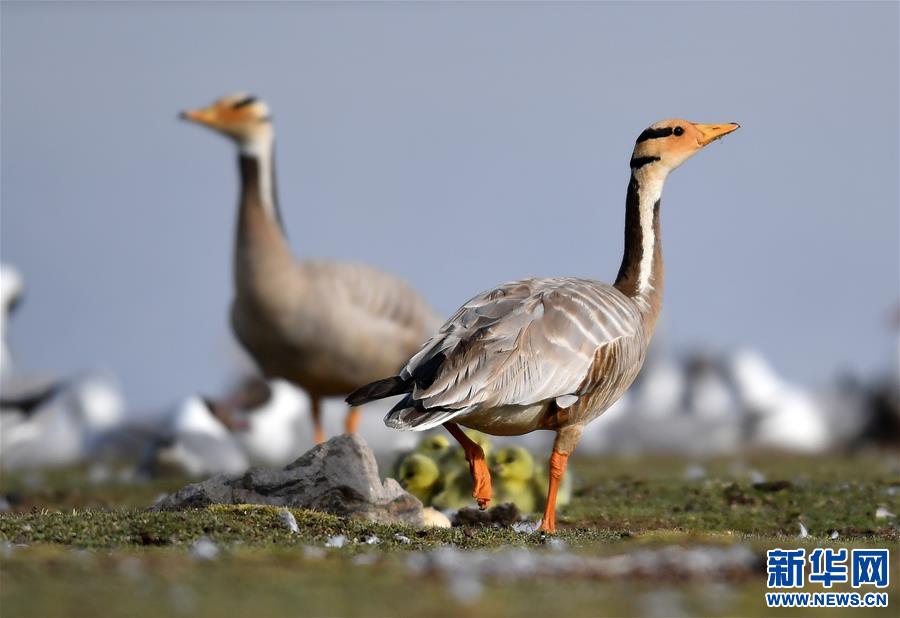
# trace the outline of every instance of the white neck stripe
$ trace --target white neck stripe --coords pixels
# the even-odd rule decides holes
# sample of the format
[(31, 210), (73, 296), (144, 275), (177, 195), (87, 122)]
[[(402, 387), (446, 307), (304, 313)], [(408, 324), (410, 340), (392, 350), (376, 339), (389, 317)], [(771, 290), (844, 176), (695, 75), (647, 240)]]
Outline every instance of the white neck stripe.
[(641, 259), (639, 266), (637, 291), (642, 294), (651, 291), (653, 287), (650, 281), (652, 274), (653, 262), (656, 241), (655, 232), (653, 223), (654, 211), (654, 205), (660, 199), (665, 176), (657, 174), (641, 174), (639, 181), (639, 218), (641, 231), (642, 245)]

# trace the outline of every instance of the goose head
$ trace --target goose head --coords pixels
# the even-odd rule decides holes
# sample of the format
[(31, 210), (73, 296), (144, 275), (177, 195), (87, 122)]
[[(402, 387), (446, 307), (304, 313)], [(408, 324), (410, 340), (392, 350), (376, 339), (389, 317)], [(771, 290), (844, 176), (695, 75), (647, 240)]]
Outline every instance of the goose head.
[(682, 119), (668, 119), (655, 123), (643, 131), (637, 139), (631, 162), (631, 168), (637, 173), (653, 172), (667, 174), (679, 166), (707, 145), (738, 129), (740, 125), (736, 123), (714, 124), (698, 124)]
[(179, 115), (183, 119), (210, 128), (231, 139), (243, 148), (251, 148), (255, 145), (271, 142), (273, 132), (269, 107), (265, 102), (245, 92), (238, 92), (221, 98), (206, 107), (185, 111)]

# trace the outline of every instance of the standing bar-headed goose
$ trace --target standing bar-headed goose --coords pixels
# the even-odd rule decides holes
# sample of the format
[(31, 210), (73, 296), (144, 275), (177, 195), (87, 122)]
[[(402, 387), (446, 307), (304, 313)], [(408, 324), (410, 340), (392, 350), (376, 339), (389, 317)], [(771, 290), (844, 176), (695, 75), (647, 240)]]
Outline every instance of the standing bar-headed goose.
[[(341, 396), (377, 378), (398, 371), (406, 361), (436, 329), (441, 322), (417, 292), (399, 278), (363, 264), (333, 261), (294, 260), (286, 240), (276, 194), (273, 155), (274, 132), (268, 106), (253, 96), (241, 93), (223, 97), (208, 107), (182, 113), (182, 118), (212, 129), (232, 139), (238, 145), (238, 162), (241, 184), (234, 261), (235, 295), (231, 309), (231, 321), (235, 334), (267, 378), (281, 378), (298, 385), (309, 393), (317, 443), (324, 440), (320, 416), (322, 397)], [(346, 419), (346, 431), (356, 431), (359, 410), (351, 408)]]
[(464, 448), (474, 481), (474, 497), (483, 509), (491, 500), (491, 480), (482, 449), (465, 435), (458, 425), (497, 435), (521, 435), (541, 428), (557, 432), (549, 467), (549, 489), (541, 529), (554, 532), (556, 495), (570, 455), (578, 442), (584, 426), (604, 412), (624, 393), (640, 371), (659, 313), (663, 286), (663, 270), (659, 222), (660, 195), (668, 174), (709, 143), (739, 128), (737, 124), (701, 125), (678, 119), (658, 122), (639, 135), (630, 163), (631, 175), (626, 198), (625, 243), (623, 259), (614, 285), (580, 278), (532, 278), (505, 284), (473, 297), (456, 312), (394, 378), (386, 378), (357, 390), (346, 399), (353, 406), (392, 395), (407, 394), (384, 418), (389, 427), (421, 432), (442, 423)]

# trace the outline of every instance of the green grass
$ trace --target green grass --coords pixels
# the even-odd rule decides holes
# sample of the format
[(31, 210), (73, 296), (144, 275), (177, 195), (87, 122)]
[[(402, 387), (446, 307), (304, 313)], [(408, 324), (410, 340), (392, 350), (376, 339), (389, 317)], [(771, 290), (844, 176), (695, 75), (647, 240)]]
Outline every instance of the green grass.
[(578, 491), (579, 498), (566, 515), (576, 524), (637, 531), (661, 529), (675, 529), (697, 531), (731, 531), (759, 535), (795, 535), (801, 520), (813, 536), (825, 536), (836, 530), (843, 538), (868, 538), (898, 541), (897, 527), (887, 520), (877, 520), (874, 515), (879, 505), (889, 506), (894, 513), (900, 499), (900, 478), (890, 459), (838, 460), (760, 458), (746, 466), (766, 476), (765, 483), (754, 484), (748, 478), (748, 470), (735, 471), (733, 462), (712, 461), (705, 468), (707, 477), (693, 481), (685, 480), (685, 464), (663, 459), (643, 463), (644, 473), (637, 473), (620, 471), (591, 482)]
[[(50, 473), (38, 483), (27, 475), (5, 475), (0, 482), (0, 494), (14, 494), (15, 512), (0, 514), (0, 614), (7, 616), (149, 616), (172, 615), (225, 616), (339, 615), (482, 616), (711, 615), (779, 615), (764, 607), (765, 575), (761, 570), (707, 585), (697, 581), (578, 579), (486, 581), (484, 592), (469, 605), (443, 579), (410, 571), (410, 553), (451, 545), (464, 549), (490, 549), (515, 546), (550, 552), (546, 535), (493, 528), (416, 529), (345, 520), (321, 513), (293, 510), (301, 531), (292, 535), (279, 520), (277, 508), (254, 506), (219, 507), (179, 513), (153, 513), (142, 510), (160, 493), (182, 486), (183, 480), (170, 479), (139, 485), (112, 482), (85, 484), (83, 469)], [(760, 456), (739, 463), (717, 459), (701, 463), (706, 473), (696, 481), (686, 478), (687, 461), (673, 458), (610, 459), (575, 459), (576, 497), (561, 517), (560, 537), (574, 553), (612, 555), (670, 545), (744, 543), (762, 555), (771, 547), (893, 547), (891, 608), (857, 610), (861, 616), (895, 615), (898, 600), (898, 520), (875, 518), (878, 505), (900, 514), (900, 479), (896, 454), (873, 454), (859, 458), (808, 459)], [(189, 547), (204, 536), (222, 548), (215, 560), (196, 559)], [(325, 549), (326, 539), (339, 533), (349, 538), (346, 547)], [(765, 475), (768, 485), (753, 485), (750, 470)], [(803, 521), (811, 536), (798, 539), (799, 521)], [(376, 546), (365, 543), (373, 534), (381, 540)], [(848, 615), (847, 610), (833, 610), (832, 615)]]
[[(203, 510), (179, 512), (151, 512), (132, 510), (110, 511), (51, 511), (0, 517), (0, 537), (18, 544), (59, 544), (88, 549), (135, 548), (161, 546), (185, 547), (203, 536), (225, 545), (237, 543), (249, 547), (301, 547), (312, 544), (323, 545), (330, 536), (341, 535), (361, 541), (375, 534), (382, 542), (378, 545), (381, 551), (428, 549), (452, 543), (462, 548), (477, 549), (497, 547), (502, 545), (539, 546), (546, 540), (540, 535), (528, 535), (517, 533), (510, 529), (464, 528), (417, 530), (401, 525), (385, 525), (353, 520), (346, 520), (331, 515), (299, 509), (292, 510), (301, 531), (294, 535), (278, 519), (279, 508), (254, 505), (213, 506)], [(607, 542), (619, 539), (619, 535), (605, 529), (565, 531), (561, 537), (577, 543)], [(410, 539), (409, 543), (396, 539), (396, 534)], [(351, 542), (348, 549), (359, 547)]]

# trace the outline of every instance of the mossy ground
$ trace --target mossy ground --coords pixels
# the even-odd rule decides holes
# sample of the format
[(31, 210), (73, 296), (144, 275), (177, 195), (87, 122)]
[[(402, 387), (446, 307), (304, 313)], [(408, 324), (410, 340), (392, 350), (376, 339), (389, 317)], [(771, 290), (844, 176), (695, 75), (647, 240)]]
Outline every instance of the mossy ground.
[[(8, 543), (0, 556), (0, 612), (3, 616), (104, 615), (154, 616), (169, 615), (232, 616), (330, 615), (425, 616), (766, 615), (779, 614), (764, 607), (765, 574), (761, 571), (717, 583), (639, 580), (486, 581), (483, 593), (469, 603), (442, 579), (411, 572), (406, 560), (411, 552), (451, 545), (464, 549), (490, 549), (513, 545), (548, 552), (546, 536), (489, 528), (460, 528), (424, 531), (345, 520), (318, 513), (294, 510), (301, 532), (291, 535), (273, 508), (241, 506), (177, 513), (152, 513), (142, 510), (160, 493), (183, 485), (179, 478), (140, 484), (84, 482), (84, 470), (50, 473), (38, 481), (31, 475), (4, 475), (0, 492), (13, 498), (14, 512), (0, 515), (0, 538)], [(741, 461), (711, 460), (698, 465), (674, 458), (574, 459), (577, 492), (572, 504), (562, 516), (560, 537), (574, 553), (613, 555), (656, 546), (746, 543), (761, 554), (770, 547), (898, 547), (898, 520), (875, 517), (878, 506), (900, 514), (900, 465), (895, 454), (878, 453), (856, 458), (787, 458), (762, 455)], [(857, 611), (858, 615), (895, 615), (897, 604), (897, 551), (893, 554), (890, 609)], [(212, 540), (222, 551), (214, 560), (202, 560), (189, 550), (201, 536)], [(346, 535), (344, 548), (324, 549), (328, 537)], [(797, 539), (801, 520), (809, 531), (809, 537)], [(374, 535), (381, 541), (375, 546), (365, 542)]]

